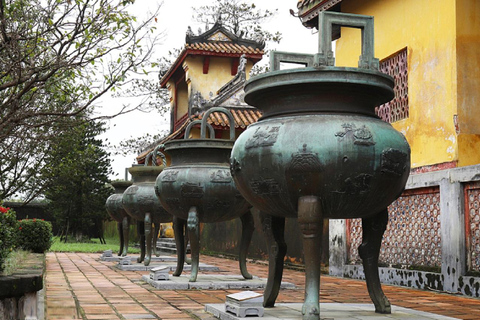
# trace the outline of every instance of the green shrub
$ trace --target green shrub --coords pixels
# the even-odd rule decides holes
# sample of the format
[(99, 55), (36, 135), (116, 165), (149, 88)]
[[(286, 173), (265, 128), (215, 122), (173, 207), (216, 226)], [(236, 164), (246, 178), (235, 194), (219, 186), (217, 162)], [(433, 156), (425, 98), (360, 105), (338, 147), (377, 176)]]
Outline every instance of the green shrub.
[(18, 246), (25, 250), (31, 251), (35, 253), (42, 253), (46, 251), (51, 247), (53, 235), (52, 231), (52, 227), (51, 223), (43, 220), (35, 219), (24, 219), (19, 222), (19, 227)]
[(16, 213), (12, 209), (4, 207), (0, 204), (0, 273), (4, 268), (4, 264), (7, 257), (10, 253), (14, 249), (17, 242), (18, 227), (18, 223), (16, 219)]

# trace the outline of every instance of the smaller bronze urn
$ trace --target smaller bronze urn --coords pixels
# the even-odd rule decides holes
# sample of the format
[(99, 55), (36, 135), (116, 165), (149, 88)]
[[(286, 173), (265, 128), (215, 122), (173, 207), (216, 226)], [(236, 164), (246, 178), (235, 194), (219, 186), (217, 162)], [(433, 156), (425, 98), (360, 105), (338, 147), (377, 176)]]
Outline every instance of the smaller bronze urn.
[(110, 184), (116, 189), (114, 194), (107, 198), (106, 203), (106, 209), (109, 214), (117, 223), (117, 228), (120, 238), (120, 248), (117, 256), (126, 256), (128, 252), (129, 234), (129, 227), (131, 223), (131, 218), (123, 207), (122, 203), (123, 193), (133, 183), (130, 181), (121, 180), (119, 181), (114, 181)]
[[(146, 243), (146, 254), (145, 248), (141, 245), (141, 254), (137, 261), (140, 262), (144, 261), (144, 265), (148, 266), (150, 264), (153, 246), (154, 254), (157, 254), (156, 249), (156, 245), (161, 223), (172, 222), (172, 216), (163, 208), (156, 195), (154, 186), (156, 177), (164, 170), (164, 165), (160, 166), (134, 166), (128, 169), (132, 176), (133, 184), (123, 193), (122, 203), (125, 209), (130, 216), (137, 220), (137, 229), (140, 236), (140, 243)], [(152, 232), (152, 224), (154, 224), (154, 229)]]
[[(251, 206), (238, 192), (231, 176), (229, 162), (230, 153), (234, 143), (235, 135), (234, 117), (226, 108), (211, 108), (204, 113), (202, 121), (197, 120), (189, 124), (185, 133), (185, 139), (170, 141), (165, 143), (165, 150), (171, 157), (173, 163), (158, 176), (156, 183), (157, 194), (162, 204), (168, 212), (174, 215), (174, 230), (177, 249), (177, 268), (173, 276), (178, 276), (182, 273), (184, 260), (184, 225), (187, 224), (188, 235), (191, 249), (192, 267), (190, 281), (195, 282), (198, 274), (200, 229), (199, 223), (212, 223), (226, 221), (240, 217), (242, 221), (242, 234), (239, 263), (242, 275), (248, 279), (253, 278), (246, 270), (246, 255), (254, 228), (253, 223), (253, 218), (249, 210)], [(228, 116), (230, 123), (230, 139), (214, 139), (214, 129), (206, 122), (211, 112), (223, 112)], [(201, 123), (201, 139), (188, 139), (192, 126)], [(207, 127), (210, 132), (210, 139), (206, 138)]]

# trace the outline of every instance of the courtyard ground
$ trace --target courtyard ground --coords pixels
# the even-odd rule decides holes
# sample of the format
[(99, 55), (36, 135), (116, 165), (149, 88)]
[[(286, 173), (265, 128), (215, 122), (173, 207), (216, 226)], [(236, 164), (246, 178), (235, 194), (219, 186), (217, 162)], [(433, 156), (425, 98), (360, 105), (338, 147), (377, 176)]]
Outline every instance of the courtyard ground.
[[(90, 320), (97, 319), (171, 319), (179, 320), (194, 319), (216, 319), (204, 311), (205, 304), (214, 303), (224, 303), (226, 295), (242, 290), (157, 290), (141, 280), (142, 275), (147, 275), (149, 271), (122, 271), (112, 267), (117, 263), (100, 260), (100, 254), (74, 253), (59, 253), (49, 252), (46, 257), (46, 273), (45, 284), (46, 292), (45, 303), (46, 307), (45, 320), (74, 319)], [(384, 290), (393, 305), (424, 311), (460, 319), (480, 319), (480, 299), (445, 293), (419, 290), (387, 285), (383, 285)], [(323, 275), (321, 279), (320, 302), (359, 303), (371, 303), (364, 281), (337, 278)], [(293, 283), (299, 288), (282, 290), (276, 302), (302, 302), (304, 293), (304, 272), (286, 269), (282, 280)], [(202, 255), (199, 262), (218, 266), (223, 274), (239, 274), (238, 261)], [(268, 266), (264, 263), (248, 263), (248, 269), (251, 274), (263, 278), (267, 276)], [(199, 272), (203, 274), (220, 272)]]

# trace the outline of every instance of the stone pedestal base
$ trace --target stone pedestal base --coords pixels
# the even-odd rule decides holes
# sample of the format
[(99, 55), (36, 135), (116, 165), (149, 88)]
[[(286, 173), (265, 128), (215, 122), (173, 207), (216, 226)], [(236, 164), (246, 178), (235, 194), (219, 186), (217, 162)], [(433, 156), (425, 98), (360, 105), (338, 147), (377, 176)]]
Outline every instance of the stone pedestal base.
[(118, 264), (121, 265), (131, 265), (131, 258), (126, 256), (127, 257), (121, 257), (119, 260)]
[(252, 291), (238, 292), (240, 293), (231, 294), (226, 296), (225, 309), (226, 312), (232, 313), (238, 317), (243, 318), (247, 316), (253, 316), (262, 317), (264, 313), (263, 300), (263, 295)]
[(113, 256), (113, 254), (112, 250), (105, 250), (102, 255), (102, 258), (111, 257)]
[[(375, 308), (373, 304), (354, 304), (332, 303), (320, 303), (320, 320), (346, 319), (355, 320), (363, 320), (367, 319), (376, 320), (397, 320), (401, 319), (408, 320), (412, 319), (425, 320), (454, 320), (455, 318), (415, 310), (392, 305), (392, 314), (383, 314), (375, 313)], [(278, 303), (272, 308), (265, 308), (265, 312), (262, 320), (302, 320), (302, 303)], [(239, 317), (225, 310), (225, 304), (205, 304), (205, 311), (211, 314), (215, 317), (221, 320), (244, 320), (249, 319)]]
[(159, 266), (150, 270), (150, 279), (153, 281), (162, 281), (169, 280), (169, 274), (170, 268), (167, 266)]

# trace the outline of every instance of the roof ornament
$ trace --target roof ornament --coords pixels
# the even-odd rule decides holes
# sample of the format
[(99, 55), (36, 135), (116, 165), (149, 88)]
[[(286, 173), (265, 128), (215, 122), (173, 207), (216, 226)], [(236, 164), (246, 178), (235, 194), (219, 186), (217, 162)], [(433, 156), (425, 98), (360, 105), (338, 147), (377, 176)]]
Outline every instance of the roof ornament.
[(245, 54), (242, 54), (240, 58), (239, 64), (237, 70), (237, 75), (240, 75), (240, 77), (245, 78), (246, 76), (246, 69), (247, 59)]
[(207, 102), (207, 100), (203, 98), (202, 94), (201, 93), (197, 91), (198, 92), (194, 92), (190, 102), (190, 108), (189, 112), (190, 112), (189, 116), (197, 116), (205, 111), (205, 106)]
[(190, 26), (188, 26), (186, 34), (188, 38), (189, 37), (195, 36), (195, 35), (192, 30)]
[(257, 42), (258, 43), (260, 43), (263, 47), (265, 44), (265, 42), (264, 35), (260, 33), (256, 33), (254, 38), (253, 40)]
[(220, 11), (217, 14), (215, 25), (219, 24), (217, 25), (222, 26), (223, 22), (222, 21), (222, 15)]

